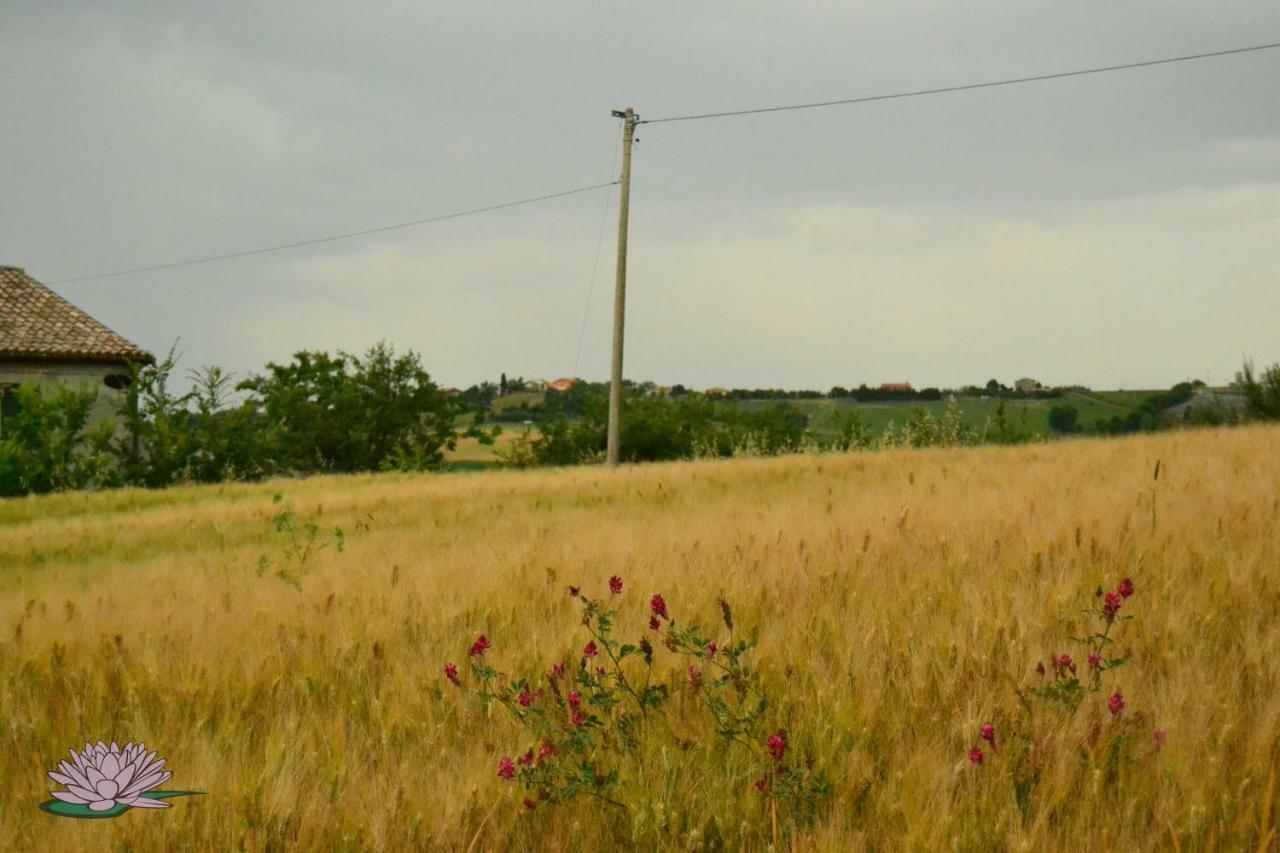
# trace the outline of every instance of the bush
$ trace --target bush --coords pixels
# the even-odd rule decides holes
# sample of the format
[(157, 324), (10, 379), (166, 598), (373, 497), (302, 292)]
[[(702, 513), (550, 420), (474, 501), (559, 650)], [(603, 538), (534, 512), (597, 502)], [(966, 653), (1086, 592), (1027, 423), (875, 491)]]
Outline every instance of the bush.
[(1252, 363), (1246, 362), (1237, 377), (1237, 383), (1245, 396), (1249, 413), (1252, 417), (1264, 420), (1280, 420), (1280, 362), (1263, 370), (1260, 375), (1255, 375)]
[(1079, 413), (1075, 407), (1069, 404), (1064, 404), (1051, 407), (1048, 416), (1048, 423), (1051, 430), (1058, 433), (1068, 434), (1078, 432), (1080, 428), (1078, 423)]
[(18, 412), (4, 419), (3, 433), (0, 437), (0, 496), (14, 496), (106, 485), (111, 481), (109, 443), (115, 426), (109, 423), (91, 430), (87, 428), (91, 410), (96, 398), (95, 389), (46, 389), (43, 393), (32, 384), (24, 384), (17, 389)]

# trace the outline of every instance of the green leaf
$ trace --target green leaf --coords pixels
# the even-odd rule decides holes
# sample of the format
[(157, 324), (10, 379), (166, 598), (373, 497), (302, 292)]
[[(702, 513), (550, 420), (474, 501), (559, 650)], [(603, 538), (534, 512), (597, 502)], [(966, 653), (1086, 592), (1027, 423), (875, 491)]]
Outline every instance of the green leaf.
[[(111, 809), (103, 811), (93, 811), (88, 805), (67, 803), (57, 799), (53, 799), (40, 804), (39, 808), (48, 813), (63, 817), (83, 819), (98, 819), (115, 818), (129, 810), (133, 807), (118, 802)], [(205, 792), (193, 791), (150, 791), (139, 795), (144, 798), (156, 800), (160, 800), (179, 797), (200, 795)]]

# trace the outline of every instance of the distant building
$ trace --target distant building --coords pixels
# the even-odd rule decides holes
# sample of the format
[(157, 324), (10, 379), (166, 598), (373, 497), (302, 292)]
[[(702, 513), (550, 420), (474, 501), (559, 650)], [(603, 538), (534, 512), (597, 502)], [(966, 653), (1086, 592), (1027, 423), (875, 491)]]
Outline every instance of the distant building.
[(1019, 392), (1030, 393), (1044, 388), (1041, 383), (1031, 378), (1024, 377), (1016, 380), (1014, 384), (1015, 390)]
[(553, 390), (559, 392), (566, 392), (572, 389), (576, 384), (576, 380), (571, 378), (561, 378), (547, 384), (547, 390)]
[(95, 320), (17, 267), (0, 266), (0, 432), (5, 419), (18, 413), (17, 386), (30, 383), (39, 388), (55, 388), (61, 384), (71, 388), (94, 388), (98, 394), (90, 419), (95, 422), (116, 416), (132, 376), (130, 365), (154, 364), (153, 356)]
[(883, 383), (878, 389), (883, 392), (908, 393), (914, 390), (911, 383)]
[(534, 379), (532, 380), (526, 380), (524, 383), (524, 390), (533, 391), (546, 391), (550, 385), (546, 380)]
[(707, 388), (703, 393), (707, 396), (723, 397), (728, 395), (729, 391), (727, 389), (719, 387)]
[(457, 397), (461, 395), (462, 391), (455, 387), (448, 387), (441, 390), (445, 397)]

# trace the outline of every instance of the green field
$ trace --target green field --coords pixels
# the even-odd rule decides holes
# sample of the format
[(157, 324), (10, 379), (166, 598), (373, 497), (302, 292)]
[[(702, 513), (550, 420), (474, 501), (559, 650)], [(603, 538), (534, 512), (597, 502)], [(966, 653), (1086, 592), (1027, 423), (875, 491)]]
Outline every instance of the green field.
[[(1072, 405), (1079, 411), (1079, 423), (1086, 428), (1097, 422), (1126, 414), (1156, 391), (1107, 391), (1082, 393), (1070, 392), (1059, 398), (1044, 400), (1005, 399), (1005, 416), (1014, 427), (1030, 435), (1048, 435), (1048, 412), (1056, 405)], [(879, 434), (891, 423), (902, 425), (917, 411), (927, 412), (936, 418), (942, 415), (949, 405), (948, 401), (885, 403), (868, 403), (845, 399), (811, 399), (785, 401), (810, 417), (809, 428), (820, 440), (829, 439), (835, 435), (844, 419), (854, 412), (875, 434)], [(1001, 400), (977, 398), (958, 398), (955, 403), (965, 422), (980, 432), (995, 419)], [(776, 405), (777, 400), (747, 400), (727, 404), (758, 408)]]

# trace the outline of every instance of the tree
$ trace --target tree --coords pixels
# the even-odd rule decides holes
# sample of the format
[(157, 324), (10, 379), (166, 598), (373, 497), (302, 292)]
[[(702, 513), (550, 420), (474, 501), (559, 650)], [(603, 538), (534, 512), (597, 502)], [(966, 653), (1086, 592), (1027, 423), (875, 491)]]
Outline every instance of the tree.
[(1266, 420), (1280, 420), (1280, 362), (1265, 369), (1259, 374), (1255, 375), (1252, 362), (1246, 361), (1236, 380), (1244, 395), (1250, 416)]
[(1078, 432), (1080, 428), (1078, 423), (1079, 413), (1075, 406), (1067, 404), (1053, 406), (1049, 411), (1048, 420), (1049, 426), (1052, 431), (1065, 434)]
[(299, 472), (364, 471), (390, 467), (434, 468), (443, 462), (443, 449), (456, 445), (455, 421), (464, 405), (445, 396), (422, 367), (416, 353), (397, 356), (389, 345), (380, 342), (361, 356), (300, 351), (288, 365), (267, 364), (267, 373), (241, 382), (237, 388), (251, 392), (250, 403), (265, 419), (271, 458), (280, 470)]
[(110, 485), (111, 469), (108, 448), (114, 425), (109, 423), (91, 429), (87, 426), (96, 395), (95, 389), (45, 389), (44, 394), (32, 384), (24, 384), (15, 390), (16, 411), (5, 417), (0, 442), (0, 496), (15, 496), (100, 485)]

